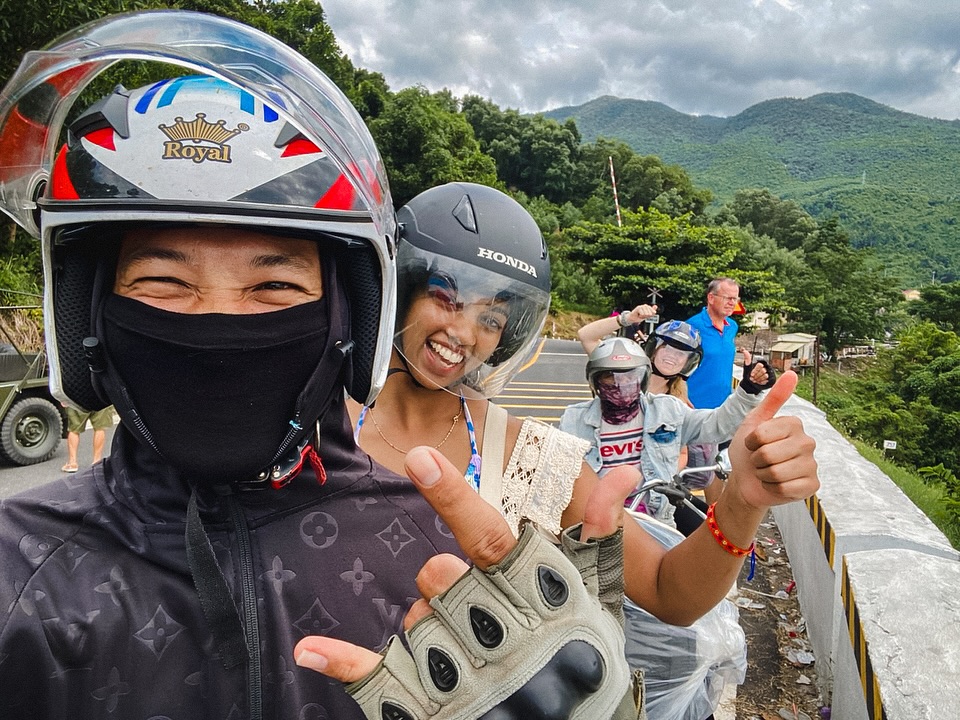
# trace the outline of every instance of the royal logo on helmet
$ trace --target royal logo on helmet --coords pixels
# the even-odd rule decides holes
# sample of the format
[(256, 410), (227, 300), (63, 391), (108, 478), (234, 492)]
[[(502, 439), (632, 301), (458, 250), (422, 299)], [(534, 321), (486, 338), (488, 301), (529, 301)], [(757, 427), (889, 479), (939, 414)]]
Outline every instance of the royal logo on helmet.
[(537, 277), (536, 268), (525, 262), (500, 252), (480, 247), (478, 251), (477, 257), (494, 260), (495, 262), (515, 268), (528, 274), (533, 277)]
[(164, 142), (163, 159), (186, 159), (199, 163), (209, 160), (213, 162), (230, 163), (231, 148), (226, 142), (244, 131), (249, 130), (249, 126), (241, 122), (235, 130), (227, 129), (224, 119), (213, 123), (206, 121), (204, 113), (197, 113), (194, 120), (187, 122), (181, 117), (177, 117), (171, 126), (161, 124), (157, 127), (171, 140)]

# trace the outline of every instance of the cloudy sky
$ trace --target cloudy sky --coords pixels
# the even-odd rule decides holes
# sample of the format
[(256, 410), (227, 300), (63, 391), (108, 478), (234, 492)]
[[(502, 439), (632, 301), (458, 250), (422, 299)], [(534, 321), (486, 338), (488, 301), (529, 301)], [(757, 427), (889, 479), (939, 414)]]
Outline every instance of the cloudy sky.
[(418, 84), (432, 91), (448, 88), (457, 96), (476, 93), (501, 107), (531, 112), (579, 104), (602, 95), (659, 101), (683, 113), (731, 116), (760, 101), (780, 97), (807, 97), (822, 92), (853, 92), (904, 111), (946, 119), (960, 118), (960, 1), (943, 0), (321, 0), (326, 16), (341, 46), (356, 65), (382, 73), (393, 91)]

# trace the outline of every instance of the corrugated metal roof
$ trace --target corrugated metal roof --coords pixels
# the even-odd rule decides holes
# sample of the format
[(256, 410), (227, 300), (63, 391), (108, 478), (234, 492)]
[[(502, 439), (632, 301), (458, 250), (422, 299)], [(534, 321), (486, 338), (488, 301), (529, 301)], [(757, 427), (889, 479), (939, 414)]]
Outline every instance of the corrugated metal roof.
[(779, 341), (771, 345), (770, 352), (784, 352), (791, 353), (813, 344), (808, 341), (799, 342), (797, 341), (792, 342), (788, 341)]

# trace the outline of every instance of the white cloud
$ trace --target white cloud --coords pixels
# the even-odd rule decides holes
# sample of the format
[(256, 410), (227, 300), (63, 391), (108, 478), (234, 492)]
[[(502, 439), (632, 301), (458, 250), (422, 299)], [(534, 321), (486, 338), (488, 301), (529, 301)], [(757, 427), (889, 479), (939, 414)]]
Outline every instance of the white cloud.
[(696, 0), (596, 0), (589, 4), (576, 0), (328, 0), (322, 6), (340, 44), (356, 65), (383, 73), (393, 90), (419, 84), (435, 91), (447, 87), (457, 95), (478, 94), (506, 108), (534, 111), (583, 102), (604, 94), (661, 101), (682, 112), (730, 116), (761, 100), (785, 96), (804, 97), (821, 92), (853, 92), (906, 111), (949, 119), (959, 117), (960, 16), (954, 0)]

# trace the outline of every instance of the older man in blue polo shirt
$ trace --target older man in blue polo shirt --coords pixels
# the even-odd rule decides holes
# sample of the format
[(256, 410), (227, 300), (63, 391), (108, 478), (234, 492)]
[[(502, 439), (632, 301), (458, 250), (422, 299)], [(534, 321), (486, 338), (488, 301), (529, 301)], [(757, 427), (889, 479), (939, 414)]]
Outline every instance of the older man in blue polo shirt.
[[(706, 289), (706, 306), (699, 312), (686, 321), (700, 331), (703, 354), (699, 367), (687, 380), (688, 398), (695, 408), (709, 409), (719, 407), (732, 392), (733, 366), (736, 352), (735, 337), (738, 331), (738, 324), (730, 318), (739, 303), (739, 285), (732, 278), (722, 277), (711, 280)], [(688, 465), (692, 467), (711, 464), (717, 452), (717, 444), (708, 443), (688, 446)], [(708, 503), (715, 501), (722, 490), (722, 482), (713, 482), (716, 478), (712, 473), (698, 479), (705, 484), (704, 492)]]
[(714, 279), (708, 284), (706, 292), (706, 306), (687, 321), (701, 333), (703, 357), (699, 367), (688, 379), (688, 392), (691, 403), (697, 408), (718, 408), (732, 391), (733, 366), (736, 352), (735, 337), (738, 331), (738, 324), (730, 318), (739, 303), (739, 287), (734, 279), (723, 277)]

